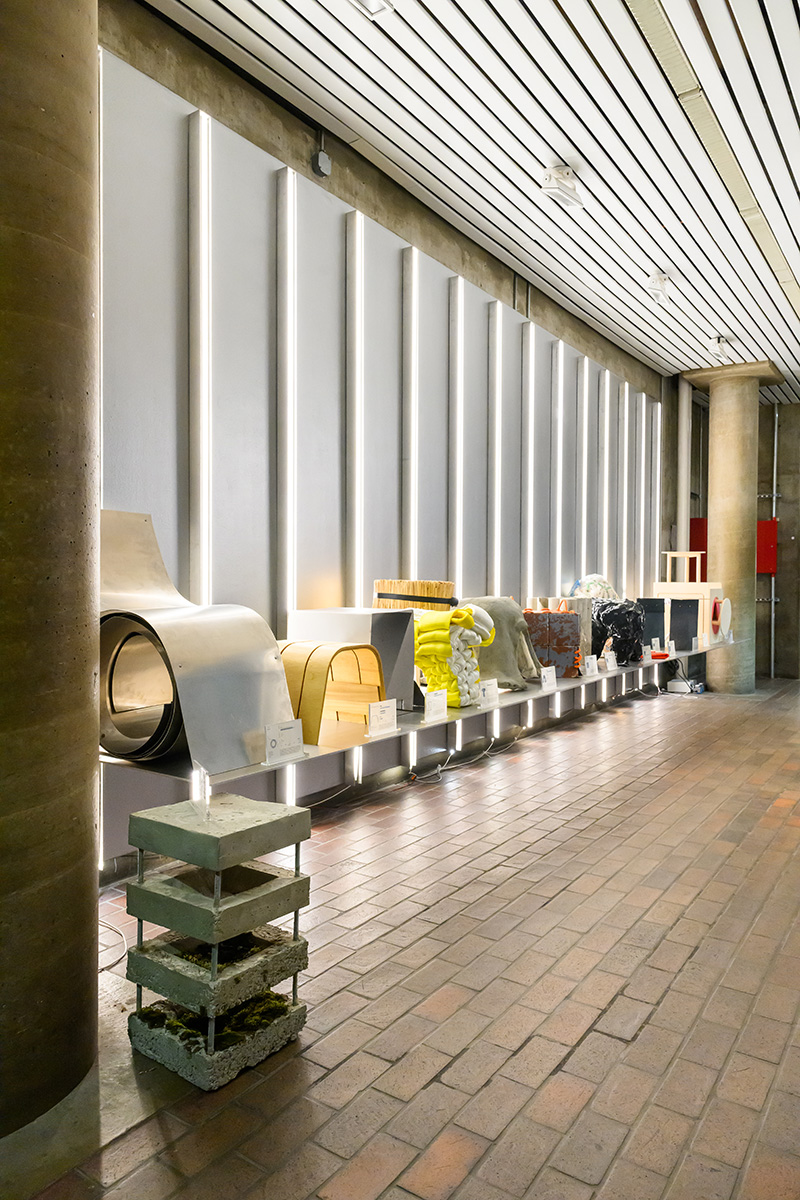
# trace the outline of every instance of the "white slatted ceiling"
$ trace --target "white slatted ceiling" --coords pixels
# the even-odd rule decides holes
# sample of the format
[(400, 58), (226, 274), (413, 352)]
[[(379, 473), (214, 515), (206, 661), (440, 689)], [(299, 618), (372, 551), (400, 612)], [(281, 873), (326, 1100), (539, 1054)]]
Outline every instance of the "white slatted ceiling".
[[(254, 73), (319, 122), (348, 140), (402, 185), (609, 338), (665, 374), (712, 363), (707, 347), (711, 336), (725, 335), (734, 361), (772, 358), (788, 377), (784, 387), (764, 390), (774, 400), (800, 402), (800, 320), (776, 280), (622, 0), (396, 0), (395, 14), (371, 23), (346, 0), (156, 0), (157, 7)], [(664, 6), (788, 261), (800, 279), (800, 202), (792, 167), (800, 171), (800, 139), (791, 89), (800, 43), (796, 10), (788, 1), (698, 0), (723, 71), (714, 57), (691, 0), (664, 0)], [(562, 161), (576, 168), (588, 205), (582, 214), (564, 212), (537, 188), (543, 169)], [(670, 303), (656, 308), (645, 291), (647, 275), (665, 269), (672, 281)]]

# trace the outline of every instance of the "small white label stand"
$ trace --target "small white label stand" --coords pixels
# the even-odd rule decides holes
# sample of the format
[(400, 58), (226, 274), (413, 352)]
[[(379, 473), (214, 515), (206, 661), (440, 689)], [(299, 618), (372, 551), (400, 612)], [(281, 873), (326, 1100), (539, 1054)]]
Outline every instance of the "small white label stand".
[(654, 652), (659, 653), (661, 649), (660, 643), (660, 639), (657, 637), (653, 637), (651, 640), (651, 651)]
[(584, 662), (584, 672), (586, 677), (596, 676), (599, 674), (597, 655), (587, 655)]
[(670, 639), (668, 645), (668, 650), (669, 654), (674, 656), (677, 652), (676, 649), (676, 645), (674, 640)]
[(607, 650), (604, 655), (606, 663), (606, 667), (608, 671), (616, 670), (618, 666), (615, 652)]
[(551, 665), (542, 668), (541, 677), (541, 686), (543, 692), (547, 692), (554, 691), (556, 687), (556, 667)]
[[(656, 647), (643, 647), (643, 662), (648, 663), (652, 663), (653, 659), (653, 649)], [(658, 639), (653, 639), (654, 642), (658, 642)]]
[(396, 698), (391, 698), (386, 700), (374, 702), (368, 705), (369, 722), (368, 729), (368, 737), (373, 738), (398, 733), (396, 709)]
[(498, 684), (496, 679), (488, 679), (480, 681), (480, 708), (487, 708), (496, 707), (499, 700)]
[(302, 721), (298, 718), (265, 726), (265, 751), (264, 764), (274, 766), (294, 762), (304, 758)]
[(424, 721), (427, 723), (438, 723), (446, 720), (447, 714), (447, 693), (446, 689), (438, 689), (426, 692), (424, 706)]

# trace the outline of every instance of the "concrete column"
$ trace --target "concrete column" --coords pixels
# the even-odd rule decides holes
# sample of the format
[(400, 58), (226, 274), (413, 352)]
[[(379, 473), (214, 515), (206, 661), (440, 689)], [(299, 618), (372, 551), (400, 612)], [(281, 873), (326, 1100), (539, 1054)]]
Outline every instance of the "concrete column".
[(708, 655), (707, 679), (714, 690), (733, 693), (749, 693), (755, 689), (755, 614), (759, 385), (783, 383), (783, 378), (771, 362), (767, 361), (702, 369), (685, 373), (684, 379), (709, 393), (708, 580), (721, 583), (732, 604), (732, 626), (737, 644)]
[(97, 293), (97, 0), (4, 0), (0, 8), (0, 595), (0, 945), (0, 1135), (11, 1133), (54, 1105), (79, 1083), (95, 1060), (97, 1034), (97, 860), (96, 837), (97, 721)]

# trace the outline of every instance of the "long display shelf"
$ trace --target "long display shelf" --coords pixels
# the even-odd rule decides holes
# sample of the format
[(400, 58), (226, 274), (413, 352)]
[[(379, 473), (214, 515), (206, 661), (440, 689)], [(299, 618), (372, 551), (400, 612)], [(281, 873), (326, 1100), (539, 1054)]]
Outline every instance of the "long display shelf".
[[(734, 641), (720, 641), (696, 650), (678, 651), (665, 657), (646, 662), (642, 661), (608, 670), (600, 669), (597, 675), (558, 679), (553, 687), (544, 689), (537, 680), (521, 691), (500, 691), (495, 704), (448, 709), (444, 718), (427, 722), (422, 712), (397, 711), (397, 729), (381, 735), (372, 736), (360, 726), (350, 722), (330, 722), (327, 732), (333, 738), (341, 738), (340, 744), (304, 745), (303, 757), (295, 760), (295, 765), (317, 758), (393, 740), (408, 735), (438, 728), (498, 711), (570, 693), (580, 688), (593, 689), (601, 688), (604, 682), (628, 677), (638, 673), (650, 673), (650, 682), (654, 681), (658, 668), (670, 662), (685, 660), (729, 647)], [(130, 767), (188, 781), (191, 767), (182, 761), (156, 761), (152, 763), (138, 763), (101, 754), (100, 761), (108, 765)], [(256, 764), (210, 776), (212, 784), (219, 785), (250, 776), (280, 770), (288, 764)], [(596, 696), (592, 696), (588, 703), (595, 703)]]

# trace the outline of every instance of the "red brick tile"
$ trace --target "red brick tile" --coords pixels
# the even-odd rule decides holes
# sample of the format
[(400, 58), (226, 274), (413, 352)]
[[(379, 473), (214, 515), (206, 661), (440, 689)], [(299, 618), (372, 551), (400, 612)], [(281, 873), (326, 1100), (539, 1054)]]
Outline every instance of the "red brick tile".
[(447, 1200), (485, 1152), (488, 1143), (483, 1139), (456, 1129), (450, 1129), (439, 1135), (421, 1156), (400, 1179), (401, 1186), (422, 1200)]
[[(462, 1110), (469, 1099), (468, 1094), (448, 1087), (438, 1082), (433, 1082), (427, 1086), (408, 1103), (404, 1105), (387, 1127), (387, 1133), (420, 1148), (427, 1146), (456, 1115)], [(466, 1124), (466, 1128), (472, 1129), (471, 1124)]]
[(259, 1126), (259, 1119), (255, 1112), (235, 1104), (222, 1110), (203, 1125), (193, 1130), (169, 1146), (161, 1155), (164, 1161), (185, 1175), (193, 1175), (218, 1157), (242, 1143)]
[(175, 1193), (176, 1189), (184, 1180), (178, 1173), (165, 1163), (153, 1159), (103, 1193), (114, 1200), (164, 1200)]
[(112, 1142), (82, 1165), (82, 1171), (105, 1186), (108, 1187), (141, 1165), (189, 1130), (190, 1126), (184, 1121), (168, 1113), (161, 1113), (133, 1129), (128, 1133)]
[(405, 1055), (378, 1080), (375, 1085), (378, 1089), (407, 1102), (432, 1079), (441, 1072), (451, 1061), (449, 1056), (424, 1044), (414, 1048)]
[(304, 1141), (309, 1138), (333, 1115), (335, 1110), (301, 1096), (266, 1125), (262, 1126), (255, 1135), (244, 1142), (240, 1149), (241, 1153), (267, 1171), (274, 1171), (286, 1157)]
[(532, 1089), (507, 1079), (496, 1077), (478, 1092), (473, 1097), (458, 1113), (454, 1118), (457, 1125), (490, 1140), (495, 1140), (533, 1095)]
[(676, 1165), (682, 1150), (693, 1129), (692, 1122), (682, 1116), (652, 1104), (644, 1114), (625, 1149), (624, 1157), (637, 1165), (667, 1176)]
[(384, 1134), (379, 1134), (360, 1150), (343, 1169), (318, 1189), (317, 1196), (322, 1200), (375, 1200), (395, 1180), (414, 1157), (415, 1152), (411, 1147)]
[(426, 999), (413, 1010), (414, 1015), (439, 1023), (445, 1021), (470, 1000), (474, 998), (474, 992), (468, 988), (451, 983), (443, 986)]
[(768, 1146), (758, 1145), (745, 1171), (739, 1194), (739, 1200), (775, 1200), (779, 1197), (793, 1198), (800, 1195), (800, 1157)]
[(74, 1171), (70, 1171), (37, 1195), (33, 1200), (96, 1200), (103, 1195), (103, 1189), (100, 1184), (81, 1175)]
[(280, 1168), (255, 1187), (247, 1196), (247, 1200), (294, 1200), (314, 1194), (343, 1164), (341, 1159), (313, 1143), (307, 1143)]
[(476, 1173), (481, 1180), (514, 1196), (522, 1197), (558, 1143), (559, 1136), (555, 1131), (536, 1124), (524, 1116), (517, 1117), (488, 1153)]
[(537, 1091), (525, 1111), (525, 1116), (538, 1124), (566, 1133), (595, 1092), (595, 1086), (592, 1082), (559, 1070), (548, 1079)]
[(255, 1166), (237, 1154), (232, 1154), (216, 1161), (193, 1177), (191, 1181), (174, 1194), (175, 1200), (219, 1200), (224, 1194), (225, 1200), (237, 1200), (254, 1187), (262, 1177), (262, 1172)]
[(742, 1054), (734, 1053), (723, 1071), (717, 1089), (717, 1097), (758, 1110), (763, 1106), (766, 1096), (775, 1074), (775, 1067), (770, 1063)]

